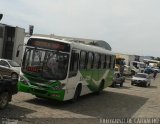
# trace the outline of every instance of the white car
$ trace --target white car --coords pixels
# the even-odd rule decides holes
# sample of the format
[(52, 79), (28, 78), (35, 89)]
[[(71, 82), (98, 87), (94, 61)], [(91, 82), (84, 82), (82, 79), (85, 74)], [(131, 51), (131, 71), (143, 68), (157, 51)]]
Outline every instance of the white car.
[(151, 82), (151, 76), (145, 73), (138, 73), (132, 77), (131, 81), (131, 85), (135, 85), (134, 84), (146, 87), (149, 86), (150, 86)]
[(153, 70), (158, 72), (159, 74), (160, 72), (160, 68), (156, 67), (157, 68), (153, 68)]
[(5, 67), (9, 68), (14, 71), (18, 74), (20, 74), (20, 72), (21, 68), (19, 64), (12, 60), (6, 59), (0, 59), (0, 66), (3, 67), (7, 68)]

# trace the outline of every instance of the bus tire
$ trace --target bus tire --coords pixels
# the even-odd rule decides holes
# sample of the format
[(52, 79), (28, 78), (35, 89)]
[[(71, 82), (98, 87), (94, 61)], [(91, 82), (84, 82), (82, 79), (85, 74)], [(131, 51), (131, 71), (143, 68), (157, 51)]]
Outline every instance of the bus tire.
[(120, 83), (120, 87), (123, 87), (123, 83), (124, 82)]
[(98, 88), (98, 91), (96, 91), (96, 95), (100, 95), (103, 91), (104, 87), (104, 80), (102, 80)]
[(74, 96), (72, 100), (70, 101), (75, 102), (79, 99), (82, 87), (81, 83), (80, 85), (79, 83), (78, 86), (76, 88)]
[(4, 92), (0, 94), (0, 109), (3, 109), (8, 105), (9, 101), (9, 96), (8, 92)]
[(116, 86), (116, 82), (113, 82), (112, 85), (113, 88), (117, 87)]

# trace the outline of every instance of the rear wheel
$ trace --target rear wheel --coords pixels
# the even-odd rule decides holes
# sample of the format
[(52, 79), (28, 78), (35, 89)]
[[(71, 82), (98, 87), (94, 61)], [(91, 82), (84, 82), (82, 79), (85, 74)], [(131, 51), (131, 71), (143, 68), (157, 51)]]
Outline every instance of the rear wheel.
[(101, 82), (98, 88), (98, 91), (96, 91), (96, 94), (99, 95), (103, 92), (104, 86), (104, 81), (101, 81)]
[(9, 100), (9, 96), (8, 92), (3, 92), (5, 93), (1, 93), (0, 96), (0, 109), (4, 109), (8, 104)]

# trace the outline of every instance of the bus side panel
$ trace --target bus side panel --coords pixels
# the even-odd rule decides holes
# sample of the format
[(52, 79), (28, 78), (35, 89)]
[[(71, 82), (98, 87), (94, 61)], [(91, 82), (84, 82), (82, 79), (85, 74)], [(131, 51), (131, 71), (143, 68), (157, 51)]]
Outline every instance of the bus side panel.
[(112, 85), (113, 80), (114, 70), (113, 69), (109, 69), (108, 73), (105, 79), (105, 87), (104, 85), (105, 88)]
[[(87, 86), (91, 92), (93, 92), (97, 91), (101, 81), (104, 79), (105, 81), (105, 87), (110, 86), (112, 83), (113, 75), (113, 71), (108, 70), (104, 69), (98, 69), (100, 70), (96, 69), (91, 70), (93, 71), (89, 70), (90, 71), (86, 70), (81, 71), (81, 73), (83, 77), (87, 83)], [(91, 72), (93, 73), (90, 73)]]

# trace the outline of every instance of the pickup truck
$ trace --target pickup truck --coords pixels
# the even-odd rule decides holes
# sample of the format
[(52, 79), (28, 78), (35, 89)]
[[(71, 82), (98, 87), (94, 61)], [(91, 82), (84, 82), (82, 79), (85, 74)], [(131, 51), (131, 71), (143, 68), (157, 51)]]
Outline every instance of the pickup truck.
[(18, 91), (17, 85), (18, 79), (13, 79), (9, 78), (11, 79), (5, 78), (3, 78), (3, 76), (0, 72), (0, 109), (4, 109), (8, 104), (11, 100), (12, 99), (12, 95), (16, 94)]

